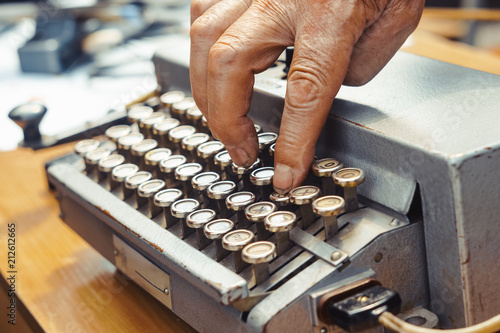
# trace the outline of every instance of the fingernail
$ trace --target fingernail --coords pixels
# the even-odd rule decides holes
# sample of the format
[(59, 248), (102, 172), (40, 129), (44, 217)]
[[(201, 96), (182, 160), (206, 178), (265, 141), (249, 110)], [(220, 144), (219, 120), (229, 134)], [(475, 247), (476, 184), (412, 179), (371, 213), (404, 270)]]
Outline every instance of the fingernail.
[(291, 188), (293, 183), (293, 170), (289, 166), (282, 164), (277, 164), (275, 168), (274, 180), (273, 182), (275, 191), (280, 194), (284, 194), (288, 192)]
[(240, 147), (236, 147), (230, 151), (230, 154), (233, 161), (236, 165), (241, 166), (248, 167), (250, 163), (250, 158), (249, 154), (242, 148)]

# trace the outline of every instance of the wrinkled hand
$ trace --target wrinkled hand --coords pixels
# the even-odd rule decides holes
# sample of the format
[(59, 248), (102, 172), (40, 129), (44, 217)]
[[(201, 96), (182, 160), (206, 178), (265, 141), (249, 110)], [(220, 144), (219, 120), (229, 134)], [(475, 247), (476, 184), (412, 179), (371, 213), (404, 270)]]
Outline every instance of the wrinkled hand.
[(191, 6), (191, 52), (190, 67), (193, 97), (207, 119), (212, 132), (226, 147), (234, 162), (239, 165), (248, 166), (257, 158), (258, 150), (257, 136), (252, 122), (247, 116), (249, 108), (255, 74), (263, 71), (273, 64), (286, 47), (294, 45), (294, 55), (288, 76), (286, 97), (279, 137), (276, 145), (274, 187), (278, 192), (283, 193), (300, 185), (307, 175), (315, 153), (315, 145), (325, 122), (333, 100), (342, 84), (353, 85), (363, 85), (374, 77), (390, 59), (417, 25), (426, 0), (193, 0)]

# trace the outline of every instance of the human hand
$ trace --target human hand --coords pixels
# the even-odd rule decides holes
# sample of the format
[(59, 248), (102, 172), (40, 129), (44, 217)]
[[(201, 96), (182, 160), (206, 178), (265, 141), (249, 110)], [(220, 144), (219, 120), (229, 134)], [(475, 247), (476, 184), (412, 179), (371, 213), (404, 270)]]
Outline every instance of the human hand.
[(315, 145), (325, 122), (333, 100), (342, 84), (351, 85), (363, 85), (372, 79), (386, 64), (416, 27), (426, 0), (193, 0), (191, 6), (191, 47), (190, 70), (193, 96), (198, 106), (207, 119), (212, 132), (226, 147), (235, 164), (249, 167), (258, 156), (257, 136), (252, 122), (247, 116), (250, 104), (255, 74), (263, 71), (273, 64), (286, 47), (294, 45), (294, 55), (288, 76), (286, 96), (279, 136), (276, 145), (274, 187), (277, 192), (284, 193), (300, 185), (306, 177), (315, 154)]

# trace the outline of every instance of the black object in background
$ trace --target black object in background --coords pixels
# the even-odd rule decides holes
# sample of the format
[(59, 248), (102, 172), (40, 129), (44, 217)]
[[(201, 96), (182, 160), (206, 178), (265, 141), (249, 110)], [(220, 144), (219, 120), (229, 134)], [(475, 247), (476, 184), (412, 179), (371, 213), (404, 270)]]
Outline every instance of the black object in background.
[(82, 36), (77, 21), (68, 14), (64, 13), (61, 15), (50, 18), (43, 16), (38, 17), (36, 23), (36, 32), (34, 37), (18, 50), (19, 57), (22, 71), (27, 72), (50, 73), (55, 74), (61, 73), (69, 67), (82, 54), (81, 47)]

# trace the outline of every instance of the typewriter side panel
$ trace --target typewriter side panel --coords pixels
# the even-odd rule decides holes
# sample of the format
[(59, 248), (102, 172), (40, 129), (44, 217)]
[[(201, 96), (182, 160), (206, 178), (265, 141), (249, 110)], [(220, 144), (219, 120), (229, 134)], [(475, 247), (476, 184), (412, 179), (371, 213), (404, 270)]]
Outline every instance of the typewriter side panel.
[(500, 209), (500, 146), (495, 148), (488, 147), (470, 156), (457, 158), (452, 165), (455, 180), (454, 187), (456, 204), (457, 234), (460, 247), (460, 262), (465, 293), (466, 319), (469, 324), (480, 322), (488, 319), (498, 314), (500, 293), (498, 285), (500, 273), (500, 266), (497, 261), (500, 249)]

